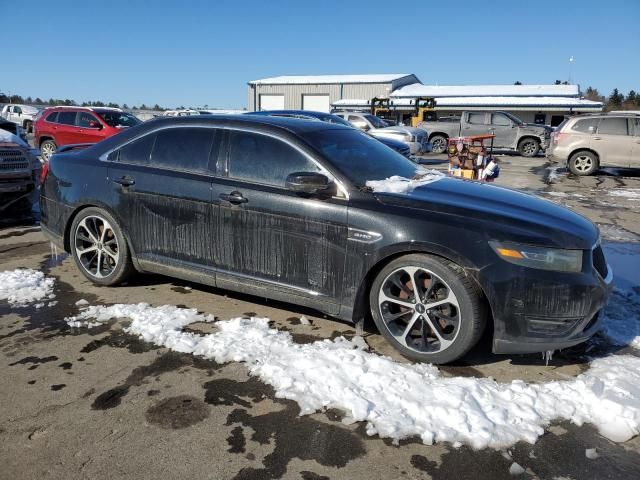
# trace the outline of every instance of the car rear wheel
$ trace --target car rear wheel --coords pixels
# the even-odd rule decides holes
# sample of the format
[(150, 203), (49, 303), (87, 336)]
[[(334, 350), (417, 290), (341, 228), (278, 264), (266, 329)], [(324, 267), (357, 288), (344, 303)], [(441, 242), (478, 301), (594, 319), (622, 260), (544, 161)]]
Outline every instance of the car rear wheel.
[(438, 154), (444, 153), (447, 149), (448, 142), (446, 137), (442, 135), (435, 135), (431, 138), (432, 152)]
[(130, 254), (126, 241), (118, 225), (111, 215), (100, 209), (92, 207), (80, 212), (74, 220), (71, 229), (70, 247), (75, 261), (79, 269), (88, 279), (97, 284), (104, 285), (115, 285), (125, 280), (133, 270)]
[(449, 363), (463, 356), (478, 342), (486, 322), (486, 316), (479, 287), (471, 280), (458, 265), (441, 258), (428, 255), (413, 254), (398, 258), (383, 268), (374, 281), (370, 293), (370, 302), (373, 318), (380, 332), (390, 344), (402, 354), (412, 360), (440, 364)]
[(574, 153), (570, 158), (568, 164), (569, 169), (573, 174), (578, 175), (585, 176), (593, 174), (599, 168), (599, 162), (597, 158), (593, 153), (586, 151)]
[(41, 143), (40, 148), (41, 155), (44, 160), (48, 161), (51, 156), (56, 152), (57, 146), (53, 140), (46, 140)]
[(527, 157), (535, 157), (540, 150), (540, 143), (536, 140), (531, 138), (527, 138), (520, 141), (518, 145), (518, 151), (522, 156)]

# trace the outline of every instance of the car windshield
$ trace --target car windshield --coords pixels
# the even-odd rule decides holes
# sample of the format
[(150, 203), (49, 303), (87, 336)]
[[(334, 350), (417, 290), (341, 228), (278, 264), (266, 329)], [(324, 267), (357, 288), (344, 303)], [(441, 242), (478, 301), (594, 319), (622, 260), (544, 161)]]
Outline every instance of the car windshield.
[(383, 180), (395, 175), (411, 179), (416, 173), (416, 165), (405, 157), (365, 133), (355, 129), (329, 129), (306, 133), (305, 138), (310, 145), (322, 153), (328, 161), (352, 182), (355, 186), (360, 188), (365, 186), (367, 181), (376, 180)]
[(374, 127), (375, 128), (385, 128), (389, 126), (384, 121), (377, 117), (373, 115), (365, 115), (365, 117)]
[(98, 111), (96, 112), (104, 122), (108, 125), (112, 127), (118, 128), (131, 127), (140, 124), (141, 122), (138, 118), (128, 113), (123, 112), (109, 111)]

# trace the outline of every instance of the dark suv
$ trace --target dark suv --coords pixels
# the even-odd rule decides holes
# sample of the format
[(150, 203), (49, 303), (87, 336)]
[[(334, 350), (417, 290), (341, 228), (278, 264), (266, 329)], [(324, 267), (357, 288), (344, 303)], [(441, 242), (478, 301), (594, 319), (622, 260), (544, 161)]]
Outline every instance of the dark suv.
[[(553, 203), (507, 189), (433, 174), (429, 176), (412, 162), (356, 129), (320, 122), (285, 118), (240, 115), (167, 118), (148, 122), (83, 150), (52, 155), (41, 191), (41, 228), (53, 241), (71, 253), (81, 273), (98, 285), (115, 285), (134, 271), (159, 273), (250, 294), (308, 306), (346, 321), (357, 322), (370, 315), (385, 338), (410, 359), (439, 363), (450, 362), (465, 354), (479, 339), (487, 323), (492, 322), (494, 352), (537, 352), (562, 348), (582, 342), (599, 330), (598, 316), (610, 291), (612, 274), (605, 261), (596, 227), (583, 217)], [(415, 183), (403, 182), (393, 176), (416, 178)]]
[(34, 144), (40, 148), (42, 158), (47, 161), (59, 146), (74, 144), (92, 144), (119, 133), (125, 128), (137, 125), (142, 122), (136, 117), (117, 108), (61, 107), (52, 107), (39, 112), (34, 124)]

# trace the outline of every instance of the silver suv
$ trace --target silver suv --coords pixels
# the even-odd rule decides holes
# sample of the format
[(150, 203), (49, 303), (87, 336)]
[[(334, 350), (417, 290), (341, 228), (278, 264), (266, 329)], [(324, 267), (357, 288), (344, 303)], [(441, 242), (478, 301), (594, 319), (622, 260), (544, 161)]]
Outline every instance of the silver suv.
[(613, 166), (625, 168), (634, 167), (640, 167), (640, 114), (594, 114), (571, 117), (563, 122), (552, 135), (551, 144), (546, 153), (551, 160), (566, 163), (571, 172), (577, 175), (592, 175), (600, 166)]

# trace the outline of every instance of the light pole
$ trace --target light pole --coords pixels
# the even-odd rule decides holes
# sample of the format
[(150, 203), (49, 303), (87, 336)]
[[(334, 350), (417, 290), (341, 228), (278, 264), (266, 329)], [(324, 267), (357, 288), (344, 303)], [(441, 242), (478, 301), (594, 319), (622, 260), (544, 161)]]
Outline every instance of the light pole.
[(572, 66), (575, 60), (573, 56), (570, 56), (569, 61), (569, 77), (568, 81), (570, 85), (572, 81)]

